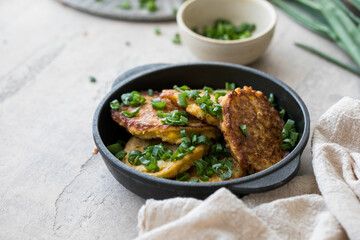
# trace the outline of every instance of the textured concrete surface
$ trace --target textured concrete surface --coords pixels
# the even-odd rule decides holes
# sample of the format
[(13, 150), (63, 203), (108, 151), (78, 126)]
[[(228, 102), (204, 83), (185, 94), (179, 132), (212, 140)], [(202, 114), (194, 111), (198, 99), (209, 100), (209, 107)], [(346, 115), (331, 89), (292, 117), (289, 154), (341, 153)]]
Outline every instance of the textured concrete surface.
[[(140, 65), (159, 62), (172, 63), (192, 62), (199, 61), (183, 46), (174, 45), (171, 40), (177, 29), (176, 23), (131, 23), (99, 18), (64, 7), (55, 1), (47, 0), (30, 1), (14, 0), (0, 2), (0, 186), (0, 239), (130, 239), (136, 236), (137, 211), (145, 201), (123, 188), (109, 173), (100, 156), (91, 154), (94, 146), (91, 130), (92, 117), (97, 104), (108, 91), (115, 77), (127, 70)], [(321, 114), (343, 96), (358, 97), (360, 92), (360, 78), (295, 47), (292, 42), (297, 41), (314, 45), (345, 61), (351, 62), (337, 47), (289, 20), (287, 16), (279, 12), (279, 21), (272, 44), (264, 56), (252, 66), (280, 79), (297, 91), (309, 108), (313, 127)], [(299, 174), (312, 173), (310, 146), (304, 152)], [(160, 37), (154, 34), (155, 25), (160, 26), (163, 33)], [(96, 84), (89, 81), (90, 75), (97, 77)]]

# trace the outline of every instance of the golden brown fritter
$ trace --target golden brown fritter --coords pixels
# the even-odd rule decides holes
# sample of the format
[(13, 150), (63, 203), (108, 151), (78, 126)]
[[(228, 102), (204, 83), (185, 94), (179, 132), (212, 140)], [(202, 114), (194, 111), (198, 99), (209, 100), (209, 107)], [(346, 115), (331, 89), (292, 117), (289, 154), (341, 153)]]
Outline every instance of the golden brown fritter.
[[(166, 142), (174, 144), (181, 144), (181, 137), (180, 130), (185, 129), (188, 134), (194, 132), (199, 133), (211, 139), (215, 139), (221, 135), (220, 131), (214, 127), (204, 123), (197, 119), (191, 116), (188, 116), (188, 120), (189, 124), (186, 126), (177, 126), (165, 125), (161, 123), (161, 118), (156, 115), (158, 110), (152, 109), (151, 99), (159, 98), (160, 94), (156, 91), (153, 96), (149, 96), (147, 92), (141, 92), (141, 95), (146, 98), (146, 102), (140, 106), (140, 111), (136, 117), (129, 118), (122, 114), (121, 111), (116, 111), (112, 110), (111, 113), (112, 119), (128, 130), (131, 134), (143, 139), (148, 139), (159, 138)], [(183, 110), (168, 100), (166, 100), (166, 107), (163, 111), (164, 113), (168, 113), (174, 110)], [(128, 110), (129, 111), (136, 109), (136, 107), (126, 106), (121, 106), (122, 111)]]
[[(242, 177), (246, 175), (246, 170), (241, 167), (239, 163), (235, 160), (233, 160), (233, 165), (234, 163), (232, 170), (232, 174), (231, 178), (225, 180), (229, 180), (236, 179)], [(192, 166), (187, 172), (189, 173), (189, 177), (187, 181), (189, 181), (193, 178), (198, 179), (200, 179), (198, 175), (197, 174), (197, 170), (196, 166)], [(219, 182), (223, 181), (219, 175), (215, 174), (211, 176), (207, 182)]]
[[(142, 152), (144, 148), (150, 145), (150, 143), (153, 145), (161, 143), (161, 140), (152, 140), (154, 141), (140, 139), (136, 137), (132, 136), (126, 144), (124, 150), (128, 153), (123, 161), (124, 163), (138, 171), (143, 172), (156, 177), (173, 178), (178, 174), (186, 171), (192, 166), (194, 161), (202, 158), (207, 151), (208, 147), (204, 145), (200, 145), (196, 147), (194, 151), (186, 155), (181, 159), (172, 161), (169, 159), (165, 161), (163, 160), (158, 160), (158, 164), (159, 170), (158, 172), (154, 172), (147, 170), (145, 166), (141, 165), (136, 166), (129, 163), (128, 160), (129, 153), (133, 150), (138, 150)], [(167, 143), (163, 143), (164, 148), (172, 149), (174, 153), (178, 147), (177, 145), (172, 145)]]
[[(187, 98), (187, 103), (189, 104), (185, 107), (185, 111), (199, 119), (202, 120), (211, 125), (219, 127), (219, 119), (215, 116), (213, 116), (209, 114), (205, 114), (205, 113), (200, 107), (198, 104), (196, 104), (194, 99)], [(163, 90), (160, 96), (163, 99), (168, 99), (178, 106), (179, 106), (178, 97), (179, 92), (177, 90), (165, 89), (167, 90)], [(213, 102), (216, 103), (214, 94), (209, 93), (210, 97)], [(201, 91), (200, 96), (203, 96), (205, 92), (204, 90), (199, 90), (197, 91)], [(231, 92), (232, 91), (226, 90), (220, 90), (223, 91)]]
[[(259, 91), (255, 91), (250, 87), (245, 87), (242, 89), (238, 88), (226, 96), (222, 97), (219, 101), (223, 108), (223, 118), (221, 119), (220, 128), (223, 134), (228, 147), (232, 155), (240, 164), (251, 173), (261, 171), (273, 165), (279, 161), (285, 156), (281, 148), (282, 143), (281, 134), (283, 126), (283, 122), (280, 117), (278, 112), (271, 105), (263, 93)], [(240, 129), (241, 125), (245, 125), (248, 133), (246, 137)]]

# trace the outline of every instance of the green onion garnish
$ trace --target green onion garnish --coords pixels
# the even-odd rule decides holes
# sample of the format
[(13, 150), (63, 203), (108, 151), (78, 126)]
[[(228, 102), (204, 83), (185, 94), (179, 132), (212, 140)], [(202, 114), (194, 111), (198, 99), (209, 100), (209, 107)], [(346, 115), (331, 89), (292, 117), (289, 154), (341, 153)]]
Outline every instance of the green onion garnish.
[(172, 41), (174, 44), (181, 44), (181, 41), (179, 33), (176, 33)]
[[(244, 23), (238, 26), (236, 26), (229, 21), (227, 20), (219, 19), (214, 22), (213, 27), (209, 26), (205, 27), (203, 31), (202, 35), (206, 37), (221, 40), (236, 40), (240, 39), (249, 38), (254, 30), (256, 28), (254, 24)], [(196, 28), (196, 33), (200, 34), (198, 30)]]
[(240, 130), (241, 128), (242, 133), (246, 138), (248, 134), (247, 127), (246, 125), (240, 125)]
[(228, 90), (234, 90), (236, 87), (235, 83), (231, 83), (227, 82), (225, 84), (225, 89)]
[(138, 91), (133, 91), (130, 93), (126, 93), (121, 95), (121, 98), (123, 105), (128, 106), (138, 106), (144, 103), (145, 103), (146, 99), (143, 97), (141, 95)]
[(180, 107), (185, 107), (187, 106), (187, 102), (186, 97), (187, 97), (186, 93), (179, 93), (178, 96), (179, 103)]
[(281, 145), (282, 150), (289, 150), (295, 147), (296, 144), (298, 140), (299, 134), (300, 133), (296, 132), (295, 125), (295, 121), (288, 119), (283, 128), (281, 138), (282, 136), (282, 143), (283, 141), (282, 147)]
[(185, 181), (189, 178), (189, 174), (185, 172), (184, 173), (180, 173), (176, 176), (176, 180), (179, 181)]
[(204, 85), (203, 90), (210, 92), (208, 93), (213, 93), (214, 91), (214, 89), (210, 87), (206, 86), (205, 87)]
[(268, 101), (270, 102), (272, 107), (275, 107), (276, 105), (275, 101), (275, 97), (273, 93), (270, 93)]
[(111, 102), (110, 101), (110, 106), (112, 110), (118, 111), (121, 110), (120, 104), (118, 100), (116, 99), (114, 100)]
[(153, 109), (160, 110), (165, 109), (166, 107), (166, 103), (165, 101), (161, 101), (161, 99), (159, 98), (155, 98), (157, 99), (152, 99), (151, 101)]
[(127, 153), (123, 150), (124, 146), (124, 143), (122, 141), (118, 141), (117, 143), (107, 146), (107, 149), (117, 158), (121, 160), (123, 160)]
[(224, 91), (216, 91), (214, 92), (215, 96), (215, 100), (218, 104), (218, 98), (222, 96), (225, 96), (226, 94), (226, 92)]
[(128, 1), (126, 1), (124, 2), (119, 5), (117, 5), (117, 9), (118, 8), (125, 10), (128, 10), (132, 8), (132, 6), (130, 2)]
[(154, 94), (154, 93), (153, 89), (148, 89), (148, 94), (149, 96), (153, 96)]
[(180, 92), (184, 92), (186, 90), (190, 90), (190, 88), (186, 85), (182, 85), (184, 86), (179, 87), (176, 85), (174, 85), (173, 88), (178, 91)]
[(285, 113), (285, 109), (283, 109), (279, 112), (281, 119), (284, 119)]
[(90, 82), (95, 83), (96, 82), (96, 78), (92, 76), (89, 77)]
[(140, 111), (140, 107), (138, 107), (132, 111), (128, 111), (126, 110), (121, 112), (122, 114), (129, 118), (131, 118), (137, 115), (138, 115), (139, 111)]
[(157, 27), (156, 25), (155, 30), (155, 34), (157, 35), (161, 35), (161, 31), (158, 25)]
[(192, 178), (188, 181), (191, 182), (198, 182), (200, 181), (196, 178)]
[(166, 125), (183, 126), (188, 125), (188, 123), (187, 112), (176, 110), (175, 110), (170, 113), (165, 113), (161, 111), (158, 111), (157, 114), (158, 116), (163, 118), (162, 120), (161, 118), (161, 123)]

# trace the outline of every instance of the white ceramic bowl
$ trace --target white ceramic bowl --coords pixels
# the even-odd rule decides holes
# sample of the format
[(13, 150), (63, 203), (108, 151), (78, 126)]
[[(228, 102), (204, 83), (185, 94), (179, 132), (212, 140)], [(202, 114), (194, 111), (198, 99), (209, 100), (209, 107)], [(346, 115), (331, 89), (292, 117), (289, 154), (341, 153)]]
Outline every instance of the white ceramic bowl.
[[(182, 41), (198, 58), (208, 61), (218, 61), (242, 64), (246, 65), (251, 63), (258, 59), (266, 50), (270, 43), (276, 26), (277, 18), (275, 10), (271, 4), (264, 0), (189, 0), (180, 7), (177, 14), (177, 21)], [(191, 30), (196, 26), (199, 30), (203, 30), (205, 26), (212, 26), (216, 19), (225, 19), (230, 21), (235, 25), (239, 25), (244, 22), (255, 24), (256, 28), (251, 37), (246, 39), (226, 41), (208, 38), (195, 33)]]

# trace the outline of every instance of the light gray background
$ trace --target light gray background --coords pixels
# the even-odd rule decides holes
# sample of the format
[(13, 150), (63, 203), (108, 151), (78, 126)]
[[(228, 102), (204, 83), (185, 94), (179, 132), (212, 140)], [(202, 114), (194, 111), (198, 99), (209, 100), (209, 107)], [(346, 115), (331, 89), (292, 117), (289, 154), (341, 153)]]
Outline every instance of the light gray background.
[[(0, 229), (0, 239), (130, 239), (136, 236), (137, 212), (144, 200), (127, 191), (110, 174), (99, 155), (92, 155), (94, 144), (92, 139), (91, 124), (94, 111), (98, 103), (109, 90), (114, 79), (123, 72), (137, 66), (150, 63), (181, 63), (199, 61), (183, 46), (174, 45), (171, 40), (177, 30), (176, 23), (131, 23), (99, 18), (62, 6), (57, 1), (44, 0), (30, 1), (22, 0), (0, 1)], [(279, 11), (278, 25), (273, 41), (265, 55), (252, 66), (278, 78), (292, 87), (304, 100), (311, 114), (312, 128), (321, 114), (333, 104), (344, 96), (358, 97), (360, 92), (360, 78), (294, 46), (294, 41), (311, 44), (345, 61), (351, 62), (340, 50), (331, 43), (296, 24)], [(302, 157), (302, 164), (299, 174), (311, 174), (311, 156), (309, 144)], [(158, 36), (153, 33), (156, 25), (160, 26), (163, 35)], [(89, 82), (90, 74), (99, 80), (95, 83)], [(127, 40), (132, 45), (126, 46)]]

